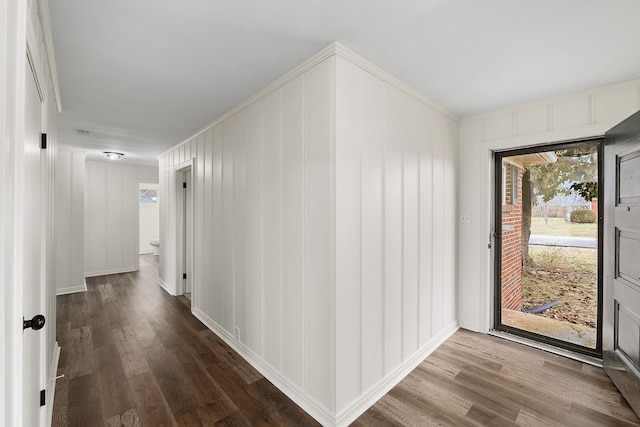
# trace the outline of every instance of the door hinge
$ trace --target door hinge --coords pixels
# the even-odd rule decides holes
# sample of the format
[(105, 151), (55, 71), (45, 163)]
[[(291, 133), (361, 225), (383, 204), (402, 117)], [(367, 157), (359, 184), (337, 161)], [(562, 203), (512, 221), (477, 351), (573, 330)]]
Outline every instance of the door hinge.
[(46, 133), (42, 133), (41, 136), (41, 149), (46, 149), (47, 147), (47, 135)]
[(46, 392), (44, 389), (40, 391), (40, 406), (45, 406), (46, 402)]
[(185, 273), (183, 273), (182, 277), (183, 279), (187, 279), (187, 274)]
[(185, 182), (183, 182), (183, 188), (186, 189), (187, 187), (187, 183)]

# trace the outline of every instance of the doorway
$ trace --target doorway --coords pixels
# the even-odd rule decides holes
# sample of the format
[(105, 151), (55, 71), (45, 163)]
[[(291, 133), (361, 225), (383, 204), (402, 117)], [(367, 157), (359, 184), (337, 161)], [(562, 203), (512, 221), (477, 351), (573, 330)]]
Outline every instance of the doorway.
[(176, 172), (176, 214), (177, 222), (176, 227), (177, 231), (179, 276), (180, 290), (179, 294), (184, 294), (187, 298), (192, 299), (193, 266), (193, 200), (192, 177), (192, 166), (181, 169)]
[(152, 254), (157, 258), (159, 255), (160, 244), (159, 237), (159, 226), (158, 183), (139, 183), (139, 255)]
[(494, 325), (495, 329), (572, 351), (600, 358), (602, 350), (602, 215), (598, 205), (602, 190), (602, 139), (499, 152), (495, 152), (495, 212), (494, 225), (496, 246), (494, 272), (495, 282)]

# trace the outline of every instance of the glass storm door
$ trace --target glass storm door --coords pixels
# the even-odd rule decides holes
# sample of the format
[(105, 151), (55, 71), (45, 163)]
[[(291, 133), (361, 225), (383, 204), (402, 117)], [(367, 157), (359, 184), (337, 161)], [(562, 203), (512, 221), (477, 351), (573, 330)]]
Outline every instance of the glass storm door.
[(601, 228), (602, 217), (598, 204), (601, 187), (600, 182), (602, 139), (582, 142), (500, 152), (495, 153), (495, 218), (494, 223), (496, 250), (495, 263), (495, 329), (507, 332), (599, 358), (601, 351)]

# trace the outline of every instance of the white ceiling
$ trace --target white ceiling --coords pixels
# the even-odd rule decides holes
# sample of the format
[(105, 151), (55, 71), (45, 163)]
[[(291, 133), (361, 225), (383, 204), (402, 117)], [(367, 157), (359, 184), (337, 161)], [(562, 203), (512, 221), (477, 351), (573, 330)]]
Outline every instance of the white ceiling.
[[(103, 151), (122, 151), (130, 163), (155, 164), (155, 157), (223, 114), (335, 40), (409, 84), (454, 114), (464, 117), (519, 103), (636, 78), (640, 78), (640, 0), (200, 0), (51, 0), (49, 4), (63, 111), (59, 118), (59, 144), (87, 149), (91, 160)], [(91, 135), (77, 135), (76, 129), (89, 130)]]

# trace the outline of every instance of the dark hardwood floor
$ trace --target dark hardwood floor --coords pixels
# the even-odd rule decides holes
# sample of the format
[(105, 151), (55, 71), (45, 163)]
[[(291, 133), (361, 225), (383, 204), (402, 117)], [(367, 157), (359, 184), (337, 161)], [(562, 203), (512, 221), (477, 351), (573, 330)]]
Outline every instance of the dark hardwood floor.
[[(272, 426), (311, 426), (317, 423), (190, 314), (190, 301), (184, 297), (171, 297), (155, 284), (157, 269), (153, 256), (142, 256), (140, 272), (104, 276), (87, 279), (88, 292), (59, 296), (57, 300), (57, 338), (62, 348), (58, 374), (65, 376), (57, 381), (53, 426)], [(601, 369), (493, 337), (460, 330), (355, 422), (353, 426), (464, 425), (577, 426), (640, 426), (640, 422)]]
[(474, 426), (640, 426), (640, 422), (633, 411), (601, 368), (596, 367), (500, 338), (471, 332), (460, 329), (402, 381), (355, 422), (353, 426), (398, 426), (417, 425)]
[(156, 284), (157, 267), (152, 255), (141, 257), (141, 268), (138, 272), (87, 278), (87, 292), (57, 297), (57, 338), (61, 348), (58, 375), (65, 375), (57, 381), (53, 420), (53, 426), (187, 426), (318, 425), (315, 421), (265, 379), (190, 313), (190, 301), (183, 297), (171, 297)]

